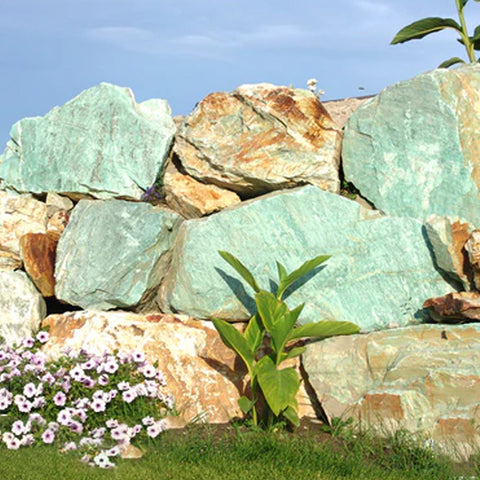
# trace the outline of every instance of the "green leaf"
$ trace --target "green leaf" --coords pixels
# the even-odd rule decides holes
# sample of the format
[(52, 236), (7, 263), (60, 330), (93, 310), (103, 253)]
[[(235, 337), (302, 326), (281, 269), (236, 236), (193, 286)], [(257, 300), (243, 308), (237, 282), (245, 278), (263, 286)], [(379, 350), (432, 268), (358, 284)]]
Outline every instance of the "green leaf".
[(300, 312), (302, 308), (298, 308), (294, 311), (290, 311), (285, 303), (275, 297), (271, 292), (261, 291), (254, 296), (255, 298), (258, 312), (267, 331), (271, 335), (272, 341), (272, 348), (274, 352), (277, 364), (279, 363), (282, 352), (289, 335), (293, 328)]
[(295, 426), (297, 427), (300, 425), (300, 421), (296, 411), (295, 410), (295, 409), (290, 406), (289, 405), (282, 413), (283, 416), (291, 423)]
[(219, 251), (219, 253), (225, 261), (227, 261), (241, 276), (253, 289), (256, 292), (261, 291), (255, 279), (251, 273), (236, 257), (229, 253), (224, 251)]
[(297, 327), (293, 329), (288, 339), (289, 340), (297, 339), (307, 337), (315, 337), (324, 338), (337, 335), (345, 335), (354, 334), (359, 332), (359, 327), (350, 322), (342, 321), (319, 321), (321, 322), (308, 323)]
[(286, 289), (302, 277), (309, 273), (315, 268), (327, 260), (332, 256), (328, 255), (321, 255), (309, 260), (302, 264), (299, 268), (292, 272), (286, 277), (279, 281), (279, 286), (277, 292), (277, 298), (281, 299)]
[(252, 316), (244, 332), (244, 336), (248, 343), (252, 352), (255, 353), (261, 344), (263, 340), (265, 328), (258, 314), (254, 314), (256, 315)]
[(458, 57), (453, 57), (441, 63), (438, 67), (439, 68), (448, 68), (452, 66), (453, 65), (460, 63), (464, 63), (466, 62), (462, 59)]
[(301, 355), (306, 351), (306, 346), (301, 346), (303, 347), (298, 347), (292, 348), (289, 352), (285, 353), (283, 353), (282, 360), (283, 361), (287, 360), (288, 359), (294, 358)]
[[(469, 0), (460, 0), (460, 5), (462, 9), (464, 8), (468, 1)], [(476, 0), (477, 2), (480, 1), (480, 0)]]
[(235, 351), (242, 359), (247, 367), (248, 370), (251, 377), (253, 376), (253, 371), (255, 359), (254, 355), (247, 341), (239, 331), (233, 326), (224, 320), (212, 318), (212, 321), (220, 336), (225, 345)]
[(251, 400), (246, 397), (247, 396), (243, 396), (238, 399), (238, 404), (240, 408), (244, 414), (248, 414), (250, 411), (254, 406), (256, 402), (256, 400)]
[(285, 268), (279, 261), (276, 262), (279, 279), (280, 282), (286, 278), (288, 274)]
[(398, 32), (391, 43), (392, 45), (406, 42), (415, 39), (420, 39), (430, 34), (447, 28), (451, 28), (462, 34), (462, 27), (454, 20), (449, 18), (429, 17), (430, 18), (425, 18), (415, 22), (405, 27)]
[(474, 47), (474, 50), (480, 50), (480, 26), (477, 26), (475, 29), (474, 34), (470, 39)]
[(257, 374), (258, 382), (267, 403), (273, 413), (277, 416), (283, 411), (295, 402), (295, 397), (298, 391), (300, 384), (297, 372), (293, 368), (289, 368), (278, 370), (270, 357), (266, 356), (261, 359), (257, 365)]
[(256, 293), (255, 298), (257, 309), (263, 324), (268, 333), (271, 335), (275, 325), (282, 318), (289, 312), (287, 305), (282, 301), (276, 298), (275, 295), (262, 289), (260, 292)]

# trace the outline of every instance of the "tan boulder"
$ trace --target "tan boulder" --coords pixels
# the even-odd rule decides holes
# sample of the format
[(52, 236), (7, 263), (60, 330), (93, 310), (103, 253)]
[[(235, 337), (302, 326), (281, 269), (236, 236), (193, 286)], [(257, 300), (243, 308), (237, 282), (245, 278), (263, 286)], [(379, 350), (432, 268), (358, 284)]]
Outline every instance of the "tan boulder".
[(457, 459), (467, 458), (475, 448), (480, 448), (480, 431), (472, 428), (466, 428), (466, 424), (477, 425), (480, 420), (480, 324), (470, 324), (460, 326), (438, 325), (422, 325), (376, 332), (369, 334), (330, 338), (310, 345), (302, 360), (309, 380), (328, 418), (354, 418), (359, 426), (381, 434), (389, 434), (402, 429), (429, 439), (441, 451)]
[(77, 350), (84, 348), (91, 352), (100, 354), (106, 351), (143, 351), (151, 362), (157, 361), (159, 370), (163, 372), (167, 381), (166, 392), (175, 395), (177, 407), (188, 422), (197, 417), (213, 423), (222, 423), (242, 414), (236, 402), (243, 387), (243, 377), (245, 373), (233, 352), (224, 346), (210, 322), (196, 320), (185, 316), (166, 315), (160, 314), (142, 315), (121, 311), (103, 312), (97, 311), (79, 311), (64, 314), (48, 316), (42, 324), (49, 327), (50, 339), (45, 348), (45, 352), (52, 357), (59, 357), (63, 348), (71, 348)]
[(176, 138), (174, 149), (186, 173), (200, 181), (231, 190), (243, 197), (253, 197), (275, 190), (283, 189), (305, 184), (311, 184), (335, 193), (339, 193), (339, 180), (338, 173), (342, 135), (338, 126), (334, 123), (316, 95), (306, 90), (263, 84), (243, 85), (231, 93), (212, 93), (199, 103), (191, 115), (186, 118), (179, 128)]
[(344, 98), (336, 100), (324, 101), (322, 104), (328, 112), (332, 119), (337, 124), (339, 128), (343, 128), (345, 124), (352, 114), (362, 105), (368, 100), (374, 97), (374, 95), (369, 96), (365, 96), (348, 98)]
[(188, 175), (183, 174), (178, 171), (172, 162), (169, 162), (164, 175), (163, 182), (163, 186), (166, 202), (169, 207), (186, 218), (195, 218), (210, 214), (223, 209), (232, 205), (240, 203), (241, 199), (234, 192), (212, 185), (208, 185), (200, 182)]
[(56, 250), (59, 238), (58, 232), (49, 231), (46, 233), (27, 233), (20, 238), (21, 254), (24, 267), (29, 276), (44, 298), (54, 296), (54, 291), (55, 281), (54, 274), (56, 254)]
[[(58, 358), (66, 347), (77, 351), (83, 348), (99, 355), (105, 351), (143, 351), (151, 362), (157, 361), (159, 370), (163, 372), (167, 381), (166, 393), (172, 393), (176, 399), (176, 404), (181, 416), (168, 418), (169, 428), (180, 428), (192, 420), (214, 423), (225, 423), (236, 417), (243, 417), (237, 403), (246, 386), (245, 369), (240, 359), (228, 348), (224, 345), (211, 322), (198, 320), (183, 315), (161, 314), (147, 314), (143, 315), (122, 311), (99, 312), (101, 311), (80, 311), (48, 316), (41, 325), (49, 328), (50, 340), (44, 347), (45, 353), (52, 358)], [(315, 417), (315, 413), (310, 403), (309, 398), (302, 384), (297, 400), (299, 405), (299, 416)], [(290, 361), (289, 365), (299, 369), (299, 358)], [(245, 324), (235, 324), (240, 330)]]
[(14, 269), (21, 266), (20, 243), (20, 238), (27, 233), (43, 233), (46, 231), (47, 219), (47, 212), (46, 205), (28, 195), (15, 195), (5, 192), (0, 192), (0, 269)]

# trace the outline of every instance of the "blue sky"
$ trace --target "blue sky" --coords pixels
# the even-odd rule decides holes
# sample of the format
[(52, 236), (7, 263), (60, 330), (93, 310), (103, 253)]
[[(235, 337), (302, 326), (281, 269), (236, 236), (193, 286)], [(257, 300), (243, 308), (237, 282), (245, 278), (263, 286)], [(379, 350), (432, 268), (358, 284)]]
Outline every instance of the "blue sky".
[[(243, 0), (0, 0), (0, 91), (2, 108), (0, 115), (0, 141), (7, 140), (11, 125), (22, 117), (43, 115), (56, 105), (61, 105), (85, 89), (105, 81), (132, 88), (138, 101), (154, 98), (168, 99), (174, 114), (188, 114), (202, 98), (213, 91), (230, 91), (245, 83), (267, 82), (304, 88), (309, 78), (317, 78), (325, 100), (376, 93), (387, 86), (433, 68), (446, 58), (464, 55), (463, 47), (456, 42), (454, 31), (445, 31), (419, 41), (393, 46), (389, 44), (395, 33), (406, 24), (426, 16), (456, 17), (455, 0)], [(480, 4), (471, 1), (465, 9), (470, 29), (480, 23)]]

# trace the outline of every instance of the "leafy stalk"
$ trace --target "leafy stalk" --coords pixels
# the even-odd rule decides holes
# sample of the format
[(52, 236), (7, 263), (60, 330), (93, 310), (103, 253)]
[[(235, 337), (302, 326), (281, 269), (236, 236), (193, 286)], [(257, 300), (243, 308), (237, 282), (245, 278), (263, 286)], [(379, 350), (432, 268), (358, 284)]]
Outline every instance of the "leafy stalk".
[[(255, 292), (255, 300), (257, 311), (251, 318), (243, 334), (226, 321), (213, 318), (212, 321), (225, 345), (237, 353), (246, 365), (249, 375), (251, 398), (243, 396), (238, 401), (240, 409), (246, 414), (251, 414), (254, 426), (258, 424), (257, 402), (261, 395), (265, 401), (263, 424), (269, 426), (282, 416), (294, 425), (300, 424), (297, 413), (298, 407), (296, 397), (300, 384), (299, 374), (292, 367), (280, 369), (279, 365), (286, 360), (300, 355), (305, 351), (305, 347), (287, 348), (289, 342), (305, 337), (325, 338), (333, 335), (357, 333), (359, 327), (349, 322), (337, 322), (331, 321), (312, 323), (297, 327), (296, 323), (303, 308), (303, 304), (291, 310), (281, 298), (287, 288), (327, 260), (330, 256), (318, 256), (304, 263), (300, 267), (289, 274), (281, 263), (277, 262), (279, 284), (276, 294), (260, 289), (252, 273), (235, 257), (228, 252), (220, 251), (222, 258), (230, 264)], [(264, 356), (259, 355), (266, 333), (271, 338), (270, 351)]]
[[(457, 32), (461, 37), (457, 39), (466, 49), (468, 59), (471, 64), (477, 62), (474, 51), (480, 49), (480, 25), (476, 28), (473, 36), (469, 36), (464, 13), (464, 9), (469, 0), (455, 0), (459, 22), (451, 18), (429, 17), (416, 21), (400, 30), (395, 36), (391, 42), (392, 45), (406, 42), (411, 40), (424, 38), (426, 36), (445, 29), (452, 29)], [(460, 57), (453, 57), (443, 62), (438, 66), (441, 68), (446, 68), (459, 63), (466, 63)], [(475, 0), (478, 4), (480, 0)]]

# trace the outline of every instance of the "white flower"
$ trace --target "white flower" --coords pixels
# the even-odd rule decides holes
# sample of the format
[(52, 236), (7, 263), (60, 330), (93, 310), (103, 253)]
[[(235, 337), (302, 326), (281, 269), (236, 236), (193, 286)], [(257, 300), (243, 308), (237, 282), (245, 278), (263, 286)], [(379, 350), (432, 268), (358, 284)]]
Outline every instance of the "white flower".
[(307, 81), (307, 86), (310, 91), (314, 93), (316, 91), (316, 87), (318, 83), (318, 80), (314, 78), (312, 78)]
[(101, 468), (111, 468), (115, 466), (110, 460), (108, 456), (104, 453), (103, 452), (95, 456), (93, 460), (95, 464)]

